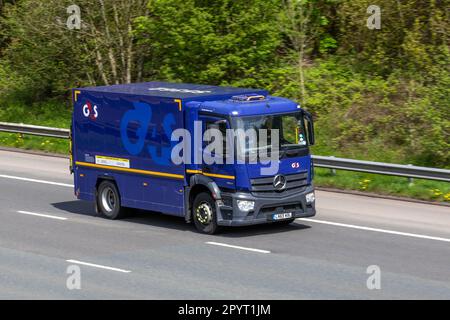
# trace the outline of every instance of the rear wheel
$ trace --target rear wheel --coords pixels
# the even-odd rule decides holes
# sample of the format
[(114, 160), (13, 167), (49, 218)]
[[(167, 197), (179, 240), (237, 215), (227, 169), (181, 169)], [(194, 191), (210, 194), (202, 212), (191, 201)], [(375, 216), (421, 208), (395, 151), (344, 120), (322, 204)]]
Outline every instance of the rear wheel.
[(124, 210), (121, 206), (121, 202), (120, 197), (118, 190), (116, 186), (113, 182), (109, 181), (102, 181), (98, 188), (97, 197), (97, 201), (100, 213), (105, 217), (109, 219), (118, 219), (124, 217)]
[(213, 234), (218, 231), (217, 218), (215, 204), (214, 200), (209, 193), (204, 192), (197, 195), (194, 200), (193, 207), (193, 217), (194, 223), (198, 231), (202, 233), (209, 234)]

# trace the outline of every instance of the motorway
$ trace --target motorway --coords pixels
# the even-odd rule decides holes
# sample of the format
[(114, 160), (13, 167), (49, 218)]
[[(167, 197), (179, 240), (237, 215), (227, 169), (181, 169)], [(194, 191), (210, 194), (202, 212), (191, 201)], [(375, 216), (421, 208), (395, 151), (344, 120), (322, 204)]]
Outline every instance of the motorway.
[[(217, 236), (202, 235), (182, 219), (149, 212), (137, 212), (125, 220), (111, 221), (97, 216), (91, 203), (75, 200), (67, 159), (34, 155), (5, 151), (0, 151), (0, 299), (450, 299), (450, 207), (317, 191), (317, 216), (310, 219), (300, 219), (289, 226), (266, 225), (225, 230)], [(367, 286), (367, 268), (374, 265), (379, 266), (381, 288), (369, 290)], [(81, 288), (69, 290), (67, 286), (68, 268), (77, 265), (81, 272)]]

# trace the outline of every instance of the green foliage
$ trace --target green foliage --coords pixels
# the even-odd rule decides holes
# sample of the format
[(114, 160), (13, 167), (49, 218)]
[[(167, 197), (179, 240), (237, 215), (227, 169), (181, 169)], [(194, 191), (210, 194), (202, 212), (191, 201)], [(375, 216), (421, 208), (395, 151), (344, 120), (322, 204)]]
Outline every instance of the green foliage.
[(174, 0), (156, 0), (149, 3), (150, 14), (146, 17), (141, 17), (136, 20), (136, 35), (142, 42), (147, 44), (151, 47), (157, 66), (153, 62), (147, 65), (147, 71), (155, 73), (156, 77), (173, 81), (179, 81), (212, 84), (250, 86), (267, 85), (261, 74), (269, 73), (277, 61), (277, 51), (281, 42), (280, 34), (273, 24), (278, 9), (277, 0), (241, 0), (199, 1), (189, 0), (181, 2)]
[(6, 6), (0, 19), (0, 38), (8, 39), (0, 50), (0, 69), (4, 72), (13, 71), (10, 76), (11, 80), (5, 83), (0, 82), (0, 93), (13, 90), (16, 97), (27, 102), (58, 98), (62, 101), (70, 99), (70, 88), (81, 86), (109, 84), (131, 81), (138, 78), (140, 60), (133, 57), (146, 57), (130, 36), (134, 17), (142, 13), (146, 0), (124, 0), (106, 1), (80, 0), (76, 3), (81, 9), (81, 30), (70, 30), (66, 23), (69, 16), (66, 9), (74, 2), (69, 0), (48, 0), (44, 1), (22, 0)]
[[(443, 75), (439, 82), (432, 86), (425, 86), (413, 80), (402, 79), (395, 73), (386, 78), (378, 76), (370, 76), (349, 65), (343, 58), (335, 59), (330, 58), (323, 61), (318, 59), (315, 65), (306, 70), (306, 88), (308, 92), (306, 103), (308, 107), (317, 117), (317, 145), (314, 150), (316, 154), (323, 154), (379, 161), (407, 163), (429, 166), (448, 167), (450, 163), (450, 142), (449, 138), (450, 120), (448, 110), (449, 96), (448, 75)], [(295, 72), (292, 68), (284, 71), (279, 83), (272, 88), (279, 95), (298, 99), (299, 88), (286, 81), (290, 73)]]
[(398, 177), (384, 176), (372, 174), (343, 171), (338, 171), (333, 175), (329, 169), (317, 168), (314, 180), (316, 185), (322, 187), (352, 190), (363, 192), (368, 192), (385, 195), (392, 195), (439, 202), (450, 202), (450, 187), (448, 183), (428, 180), (414, 179), (411, 184), (407, 178)]
[(24, 149), (27, 150), (37, 150), (57, 154), (67, 154), (69, 147), (69, 141), (55, 138), (34, 137), (27, 135), (22, 136), (18, 134), (0, 133), (0, 146)]
[(319, 48), (319, 52), (322, 54), (324, 54), (329, 53), (329, 52), (334, 50), (338, 47), (337, 42), (334, 38), (327, 34), (320, 40)]
[(400, 69), (405, 74), (418, 80), (432, 80), (436, 64), (446, 66), (448, 72), (449, 63), (448, 46), (448, 35), (450, 30), (448, 5), (448, 1), (432, 0), (424, 2), (419, 0), (402, 1), (380, 0), (375, 3), (381, 8), (381, 30), (369, 30), (366, 26), (366, 8), (373, 3), (369, 0), (359, 0), (357, 1), (342, 1), (338, 8), (339, 19), (337, 26), (340, 32), (337, 34), (340, 45), (339, 52), (345, 54), (351, 53), (356, 56), (358, 62), (365, 64), (365, 70), (382, 75), (390, 75), (393, 70)]
[(9, 101), (2, 101), (2, 106), (0, 109), (0, 121), (6, 122), (31, 124), (63, 128), (69, 128), (71, 119), (71, 107), (62, 103), (57, 100), (50, 100), (43, 102), (36, 102), (29, 106), (19, 101), (13, 100)]
[(345, 1), (341, 0), (186, 0), (182, 2), (174, 0), (80, 0), (76, 3), (81, 7), (83, 26), (80, 31), (68, 30), (65, 25), (69, 0), (20, 0), (4, 1), (0, 11), (0, 120), (26, 122), (60, 126), (67, 125), (69, 117), (69, 87), (108, 84), (149, 80), (160, 80), (266, 88), (277, 95), (288, 97), (301, 102), (316, 118), (317, 145), (313, 151), (318, 154), (450, 168), (450, 62), (449, 39), (450, 30), (448, 2), (442, 0), (406, 1), (379, 0), (376, 4), (381, 7), (381, 30), (369, 30), (366, 25), (370, 0)]
[(51, 1), (39, 3), (27, 0), (22, 0), (13, 5), (5, 6), (4, 17), (0, 19), (0, 23), (6, 32), (10, 42), (3, 52), (3, 58), (0, 62), (0, 69), (4, 68), (5, 72), (13, 71), (9, 75), (10, 80), (5, 83), (0, 82), (0, 93), (12, 93), (14, 97), (29, 103), (43, 99), (66, 96), (69, 88), (76, 85), (76, 80), (82, 72), (80, 64), (71, 57), (79, 56), (82, 61), (81, 53), (72, 41), (77, 42), (66, 31), (64, 18), (69, 1)]
[[(35, 103), (30, 106), (16, 99), (11, 101), (4, 101), (0, 110), (0, 121), (16, 123), (22, 123), (39, 125), (53, 127), (70, 128), (71, 108), (56, 100), (43, 102), (39, 103)], [(34, 150), (40, 150), (48, 152), (66, 154), (69, 149), (69, 144), (68, 140), (54, 138), (38, 137), (27, 135), (22, 135), (10, 133), (0, 133), (0, 145), (3, 146)]]

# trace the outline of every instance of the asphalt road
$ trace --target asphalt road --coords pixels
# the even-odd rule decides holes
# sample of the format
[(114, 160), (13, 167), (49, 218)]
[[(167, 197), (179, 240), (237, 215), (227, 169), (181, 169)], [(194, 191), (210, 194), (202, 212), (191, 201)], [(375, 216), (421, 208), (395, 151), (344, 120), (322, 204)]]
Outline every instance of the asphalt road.
[[(66, 159), (0, 151), (0, 299), (351, 299), (450, 299), (450, 208), (446, 207), (317, 191), (317, 216), (312, 219), (302, 219), (289, 226), (261, 226), (227, 229), (217, 236), (200, 235), (182, 219), (148, 212), (138, 212), (125, 220), (111, 221), (96, 216), (92, 204), (76, 200), (71, 187), (72, 180)], [(74, 265), (80, 268), (81, 289), (68, 290), (68, 268)], [(374, 265), (379, 267), (381, 288), (369, 290), (367, 268)]]

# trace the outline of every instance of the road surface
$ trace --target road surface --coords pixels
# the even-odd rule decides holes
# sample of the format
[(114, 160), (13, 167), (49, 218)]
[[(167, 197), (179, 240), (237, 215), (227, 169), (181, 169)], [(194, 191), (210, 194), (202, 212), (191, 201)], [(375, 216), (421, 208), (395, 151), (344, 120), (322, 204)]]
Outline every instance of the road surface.
[[(149, 212), (138, 212), (125, 220), (111, 221), (97, 216), (91, 203), (75, 200), (67, 159), (0, 151), (0, 299), (450, 299), (450, 207), (439, 206), (317, 191), (317, 216), (311, 219), (301, 219), (289, 226), (258, 226), (224, 230), (220, 235), (212, 236), (199, 234), (182, 219)], [(369, 290), (367, 281), (379, 274), (380, 288)], [(72, 281), (80, 270), (80, 282)], [(80, 289), (73, 289), (74, 283), (80, 284)], [(373, 288), (377, 281), (369, 281)]]

